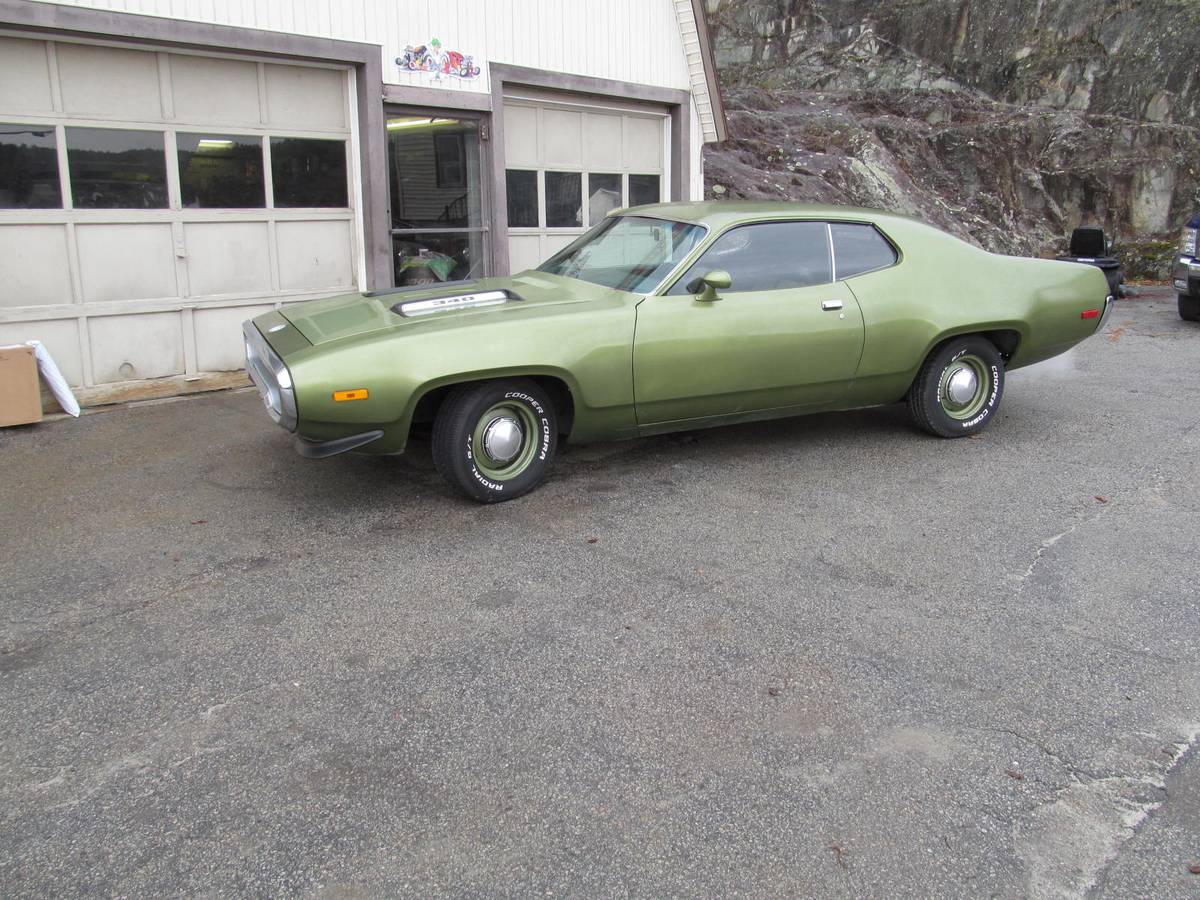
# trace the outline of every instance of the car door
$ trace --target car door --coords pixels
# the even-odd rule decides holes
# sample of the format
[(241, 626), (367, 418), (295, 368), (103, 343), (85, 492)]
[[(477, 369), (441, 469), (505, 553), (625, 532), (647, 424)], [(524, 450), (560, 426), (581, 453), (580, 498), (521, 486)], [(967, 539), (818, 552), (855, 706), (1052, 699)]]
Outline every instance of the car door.
[[(722, 234), (665, 294), (650, 296), (638, 305), (634, 349), (635, 402), (639, 427), (678, 421), (733, 416), (771, 409), (812, 407), (833, 404), (847, 392), (860, 359), (864, 341), (863, 318), (853, 293), (842, 283), (834, 283), (828, 224), (814, 221), (776, 221), (739, 226)], [(720, 299), (705, 301), (695, 291), (697, 278), (716, 269), (731, 275), (731, 287), (717, 292)]]

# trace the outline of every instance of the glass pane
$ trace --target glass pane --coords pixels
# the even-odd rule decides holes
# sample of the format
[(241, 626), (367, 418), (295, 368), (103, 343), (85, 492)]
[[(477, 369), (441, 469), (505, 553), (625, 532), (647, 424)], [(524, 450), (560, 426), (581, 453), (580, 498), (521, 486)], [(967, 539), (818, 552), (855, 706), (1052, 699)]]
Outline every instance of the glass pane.
[(68, 163), (73, 201), (76, 208), (128, 208), (137, 209), (166, 208), (168, 204), (164, 142), (163, 133), (147, 131), (67, 127), (66, 132)]
[(659, 203), (661, 200), (660, 175), (632, 174), (629, 177), (629, 205), (634, 206)]
[(822, 222), (778, 222), (738, 227), (719, 237), (672, 287), (669, 294), (690, 293), (689, 286), (694, 279), (712, 270), (725, 270), (733, 277), (730, 293), (791, 289), (832, 282), (832, 270), (826, 225)]
[(582, 214), (582, 173), (574, 172), (558, 172), (546, 171), (545, 176), (546, 206), (546, 227), (581, 227), (583, 223)]
[(556, 254), (539, 267), (541, 271), (637, 293), (653, 290), (706, 234), (700, 225), (636, 216), (619, 216), (609, 218)]
[(538, 208), (537, 175), (536, 171), (506, 170), (506, 187), (508, 218), (508, 227), (538, 227)]
[(831, 225), (835, 251), (836, 275), (839, 280), (893, 265), (897, 258), (894, 249), (873, 226), (864, 224), (836, 223)]
[(621, 176), (617, 174), (593, 174), (588, 175), (589, 209), (588, 226), (598, 224), (610, 210), (621, 208)]
[(482, 225), (482, 200), (479, 155), (478, 121), (407, 115), (387, 117), (387, 138), (390, 178), (392, 228), (475, 227)]
[(277, 137), (271, 137), (271, 162), (274, 191), (274, 202), (276, 207), (334, 207), (343, 208), (348, 206), (346, 163), (346, 142), (341, 140)]
[(438, 233), (393, 235), (395, 285), (402, 286), (429, 284), (433, 285), (446, 281), (482, 277), (484, 273), (484, 234), (480, 232), (453, 234)]
[(178, 133), (177, 147), (182, 205), (186, 208), (255, 208), (266, 206), (262, 164), (262, 146), (260, 138), (243, 136)]
[(11, 124), (0, 124), (0, 209), (60, 208), (62, 204), (58, 172), (55, 131), (52, 126)]

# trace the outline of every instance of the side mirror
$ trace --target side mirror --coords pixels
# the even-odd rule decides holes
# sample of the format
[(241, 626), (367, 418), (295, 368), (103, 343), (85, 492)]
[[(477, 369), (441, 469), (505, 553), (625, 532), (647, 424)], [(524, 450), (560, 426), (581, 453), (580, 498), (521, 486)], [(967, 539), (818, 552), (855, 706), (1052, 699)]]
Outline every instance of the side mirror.
[(687, 287), (688, 291), (696, 296), (696, 300), (704, 302), (711, 302), (721, 299), (717, 292), (718, 289), (725, 290), (730, 288), (732, 284), (732, 276), (724, 270), (712, 270), (693, 280)]

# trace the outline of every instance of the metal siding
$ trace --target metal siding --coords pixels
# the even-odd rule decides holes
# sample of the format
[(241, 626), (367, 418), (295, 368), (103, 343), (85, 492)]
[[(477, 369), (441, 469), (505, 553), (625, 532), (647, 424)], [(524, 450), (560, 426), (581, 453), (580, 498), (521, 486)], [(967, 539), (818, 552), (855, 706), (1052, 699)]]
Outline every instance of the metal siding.
[(61, 4), (379, 44), (383, 49), (384, 81), (390, 83), (425, 87), (435, 83), (430, 74), (402, 72), (394, 63), (407, 44), (419, 45), (439, 37), (445, 49), (471, 54), (484, 71), (474, 80), (443, 78), (438, 87), (484, 92), (489, 90), (486, 62), (497, 62), (669, 88), (692, 90), (695, 82), (684, 41), (676, 5), (687, 0), (438, 0), (252, 0), (49, 0)]

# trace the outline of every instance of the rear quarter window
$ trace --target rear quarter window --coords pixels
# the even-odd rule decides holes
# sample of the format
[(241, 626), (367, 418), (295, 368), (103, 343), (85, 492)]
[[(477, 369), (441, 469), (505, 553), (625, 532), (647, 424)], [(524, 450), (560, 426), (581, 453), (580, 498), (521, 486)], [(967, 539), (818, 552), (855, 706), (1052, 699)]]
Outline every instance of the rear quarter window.
[(898, 259), (896, 251), (886, 238), (872, 225), (852, 223), (831, 223), (836, 270), (835, 275), (836, 280), (841, 280), (894, 265)]

